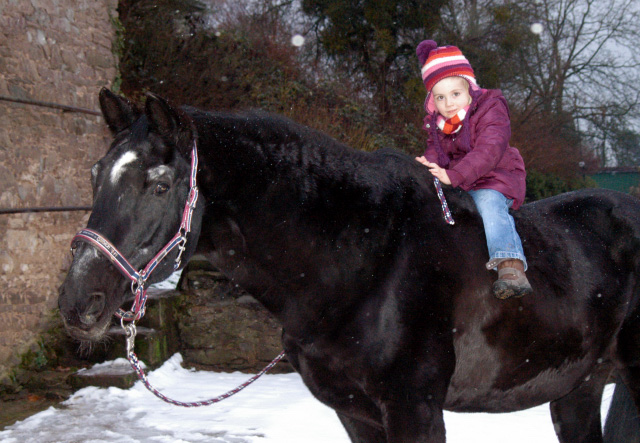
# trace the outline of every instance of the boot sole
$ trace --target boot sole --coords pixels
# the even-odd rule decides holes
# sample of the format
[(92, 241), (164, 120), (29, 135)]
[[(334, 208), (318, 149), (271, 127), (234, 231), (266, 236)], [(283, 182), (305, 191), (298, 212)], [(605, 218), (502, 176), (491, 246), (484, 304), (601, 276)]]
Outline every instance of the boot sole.
[(532, 293), (532, 289), (530, 285), (522, 286), (514, 285), (502, 280), (499, 280), (494, 283), (493, 288), (493, 292), (495, 297), (499, 299), (503, 300), (511, 298), (520, 298), (524, 296)]

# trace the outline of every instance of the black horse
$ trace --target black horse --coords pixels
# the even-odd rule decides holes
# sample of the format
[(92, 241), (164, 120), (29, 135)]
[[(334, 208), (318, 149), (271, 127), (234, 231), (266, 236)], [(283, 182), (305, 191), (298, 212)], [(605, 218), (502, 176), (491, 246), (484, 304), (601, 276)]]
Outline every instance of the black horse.
[[(614, 370), (628, 387), (637, 406), (640, 397), (640, 201), (622, 193), (599, 190), (573, 192), (523, 206), (514, 215), (529, 264), (528, 275), (535, 294), (516, 300), (497, 301), (490, 290), (496, 274), (484, 269), (487, 253), (481, 220), (468, 194), (448, 187), (444, 190), (456, 224), (445, 223), (429, 171), (407, 155), (388, 149), (370, 153), (353, 150), (323, 134), (279, 117), (260, 113), (228, 114), (173, 107), (160, 97), (148, 95), (143, 111), (106, 89), (99, 94), (104, 118), (115, 137), (108, 153), (91, 169), (94, 200), (88, 227), (109, 239), (135, 267), (142, 267), (176, 232), (189, 187), (189, 165), (192, 143), (197, 140), (199, 198), (184, 258), (197, 251), (259, 300), (284, 326), (282, 341), (288, 359), (316, 398), (335, 409), (353, 442), (445, 442), (444, 409), (455, 411), (509, 412), (551, 402), (551, 417), (561, 443), (602, 442), (600, 407), (603, 388)], [(80, 243), (60, 293), (59, 307), (69, 333), (81, 341), (99, 340), (130, 289), (130, 282), (90, 244)], [(168, 277), (172, 266), (160, 266), (155, 281)]]

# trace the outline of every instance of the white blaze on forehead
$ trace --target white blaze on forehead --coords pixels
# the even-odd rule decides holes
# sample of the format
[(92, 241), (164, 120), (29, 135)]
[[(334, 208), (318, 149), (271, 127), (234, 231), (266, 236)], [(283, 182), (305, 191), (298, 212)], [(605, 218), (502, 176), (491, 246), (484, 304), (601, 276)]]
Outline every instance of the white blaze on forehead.
[(154, 180), (162, 176), (170, 173), (171, 169), (171, 168), (165, 165), (161, 165), (150, 169), (147, 172), (147, 176), (150, 181)]
[(125, 166), (130, 163), (137, 159), (137, 155), (131, 151), (127, 151), (116, 161), (111, 171), (110, 176), (111, 183), (114, 185), (122, 174)]

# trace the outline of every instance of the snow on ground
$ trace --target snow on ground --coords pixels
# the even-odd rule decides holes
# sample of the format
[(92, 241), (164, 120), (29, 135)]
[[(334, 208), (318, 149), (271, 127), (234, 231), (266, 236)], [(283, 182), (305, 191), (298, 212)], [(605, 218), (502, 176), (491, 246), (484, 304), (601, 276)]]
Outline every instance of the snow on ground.
[[(78, 391), (69, 400), (0, 431), (0, 443), (100, 443), (107, 442), (140, 443), (224, 442), (247, 443), (350, 443), (333, 411), (312, 398), (297, 374), (275, 375), (267, 374), (238, 394), (217, 404), (196, 408), (186, 408), (174, 406), (157, 399), (139, 381), (130, 389), (88, 387)], [(445, 412), (448, 443), (512, 443), (557, 443), (547, 404), (529, 410), (506, 414), (462, 414)], [(244, 382), (250, 376), (239, 373), (218, 373), (185, 369), (181, 367), (182, 357), (178, 353), (149, 375), (150, 382), (167, 396), (183, 401), (203, 400), (217, 396)], [(606, 415), (613, 387), (608, 386), (604, 398), (602, 416)], [(125, 359), (119, 359), (112, 363), (116, 365), (129, 364)]]
[[(0, 435), (0, 443), (203, 443), (349, 443), (349, 439), (333, 411), (313, 398), (297, 374), (275, 375), (267, 374), (238, 394), (217, 404), (195, 408), (187, 408), (170, 405), (155, 397), (139, 381), (130, 389), (88, 387), (78, 391), (67, 401), (6, 428)], [(465, 414), (444, 412), (448, 443), (557, 443), (547, 404), (524, 411), (506, 414), (489, 414), (481, 413)], [(212, 398), (224, 393), (246, 381), (251, 375), (239, 373), (218, 373), (185, 369), (181, 366), (182, 358), (180, 354), (176, 354), (156, 370), (149, 374), (150, 383), (170, 398), (187, 402)], [(116, 372), (128, 369), (129, 363), (125, 358), (93, 366), (92, 370)], [(154, 286), (161, 290), (174, 289), (180, 275), (178, 271), (164, 282)], [(605, 391), (601, 416), (606, 417), (613, 389), (610, 384)]]

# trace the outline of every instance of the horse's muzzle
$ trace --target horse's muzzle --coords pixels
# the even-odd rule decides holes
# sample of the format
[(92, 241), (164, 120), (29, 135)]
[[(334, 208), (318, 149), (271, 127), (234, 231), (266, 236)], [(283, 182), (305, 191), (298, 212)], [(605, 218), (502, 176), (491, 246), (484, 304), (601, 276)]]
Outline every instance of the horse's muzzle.
[(84, 311), (79, 314), (79, 321), (84, 325), (90, 327), (94, 325), (102, 313), (105, 307), (105, 294), (101, 292), (94, 292), (88, 296), (88, 303)]
[(86, 341), (92, 341), (99, 340), (106, 331), (110, 324), (110, 315), (106, 315), (106, 295), (102, 292), (92, 292), (85, 296), (70, 301), (69, 295), (61, 287), (59, 298), (59, 308), (65, 327), (70, 335), (75, 339)]

